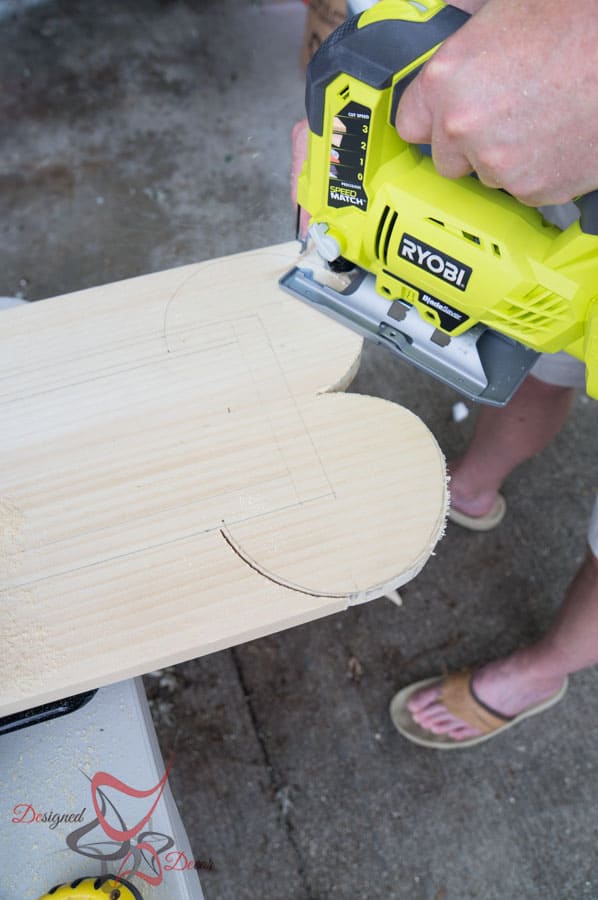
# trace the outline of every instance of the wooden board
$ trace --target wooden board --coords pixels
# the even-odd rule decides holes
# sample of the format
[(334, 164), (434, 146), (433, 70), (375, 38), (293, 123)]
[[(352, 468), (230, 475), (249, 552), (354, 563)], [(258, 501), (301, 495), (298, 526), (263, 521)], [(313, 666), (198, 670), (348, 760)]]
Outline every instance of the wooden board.
[(349, 606), (401, 585), (420, 571), (443, 530), (446, 510), (445, 462), (433, 437), (417, 417), (388, 401), (329, 391), (347, 385), (358, 364), (361, 342), (354, 334), (280, 291), (277, 280), (295, 262), (297, 244), (287, 244), (117, 283), (2, 312), (0, 316), (0, 438), (3, 456), (0, 489), (0, 715), (224, 648)]

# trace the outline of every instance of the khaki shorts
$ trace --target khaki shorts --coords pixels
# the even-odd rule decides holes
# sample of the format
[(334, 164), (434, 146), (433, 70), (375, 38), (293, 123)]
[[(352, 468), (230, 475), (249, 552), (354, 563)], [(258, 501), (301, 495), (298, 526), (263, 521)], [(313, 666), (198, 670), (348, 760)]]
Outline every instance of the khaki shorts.
[(530, 371), (532, 375), (544, 382), (549, 384), (580, 389), (585, 389), (585, 367), (584, 363), (561, 350), (554, 354), (542, 354)]

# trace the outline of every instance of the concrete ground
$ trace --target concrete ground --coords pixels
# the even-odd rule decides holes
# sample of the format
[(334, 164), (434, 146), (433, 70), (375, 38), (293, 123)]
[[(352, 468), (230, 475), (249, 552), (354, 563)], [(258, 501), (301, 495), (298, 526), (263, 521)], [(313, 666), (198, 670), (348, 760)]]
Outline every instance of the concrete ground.
[[(562, 705), (478, 749), (444, 755), (411, 746), (394, 731), (386, 710), (393, 691), (417, 679), (503, 654), (543, 632), (584, 552), (584, 535), (595, 483), (596, 407), (580, 396), (568, 424), (551, 447), (512, 476), (505, 487), (510, 515), (494, 533), (476, 536), (452, 526), (422, 574), (403, 590), (402, 609), (383, 599), (308, 625), (179, 666), (146, 681), (164, 754), (175, 753), (171, 781), (197, 859), (212, 859), (216, 868), (201, 875), (207, 900), (575, 900), (598, 897), (598, 773), (595, 669), (576, 675)], [(295, 218), (288, 196), (289, 133), (302, 111), (302, 77), (298, 63), (305, 10), (298, 1), (167, 0), (0, 2), (0, 6), (0, 193), (0, 295), (19, 293), (29, 300), (292, 238)], [(474, 416), (457, 426), (450, 417), (456, 395), (379, 351), (367, 349), (353, 390), (386, 396), (411, 408), (429, 425), (449, 458), (466, 443)]]

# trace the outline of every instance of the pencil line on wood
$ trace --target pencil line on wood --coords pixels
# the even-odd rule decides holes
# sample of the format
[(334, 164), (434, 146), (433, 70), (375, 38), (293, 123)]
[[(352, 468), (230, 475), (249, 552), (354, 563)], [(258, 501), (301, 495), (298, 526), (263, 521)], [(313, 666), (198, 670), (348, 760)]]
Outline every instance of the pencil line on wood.
[(225, 530), (221, 528), (220, 533), (225, 541), (235, 554), (254, 571), (271, 582), (292, 591), (317, 598), (324, 597), (335, 599), (349, 599), (350, 595), (324, 592), (315, 592), (292, 584), (276, 577), (262, 569), (258, 564), (249, 558), (233, 540), (231, 536)]

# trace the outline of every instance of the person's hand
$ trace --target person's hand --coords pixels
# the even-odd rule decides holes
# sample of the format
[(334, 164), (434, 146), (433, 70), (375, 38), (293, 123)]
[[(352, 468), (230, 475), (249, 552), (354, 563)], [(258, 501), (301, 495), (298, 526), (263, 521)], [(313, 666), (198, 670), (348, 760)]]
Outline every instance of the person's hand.
[[(526, 204), (535, 206), (565, 202), (598, 187), (598, 68), (595, 61), (598, 44), (598, 8), (594, 0), (577, 0), (571, 4), (556, 0), (488, 0), (461, 29), (446, 41), (402, 95), (395, 124), (401, 136), (410, 143), (431, 143), (434, 162), (439, 173), (453, 179), (474, 171), (486, 185), (503, 188)], [(472, 11), (480, 0), (457, 0), (455, 4)]]
[[(303, 164), (307, 158), (308, 138), (308, 119), (304, 119), (294, 125), (292, 132), (291, 180), (291, 198), (294, 204), (297, 204), (297, 183)], [(305, 209), (301, 208), (299, 215), (297, 237), (303, 240), (306, 236), (310, 215)]]

